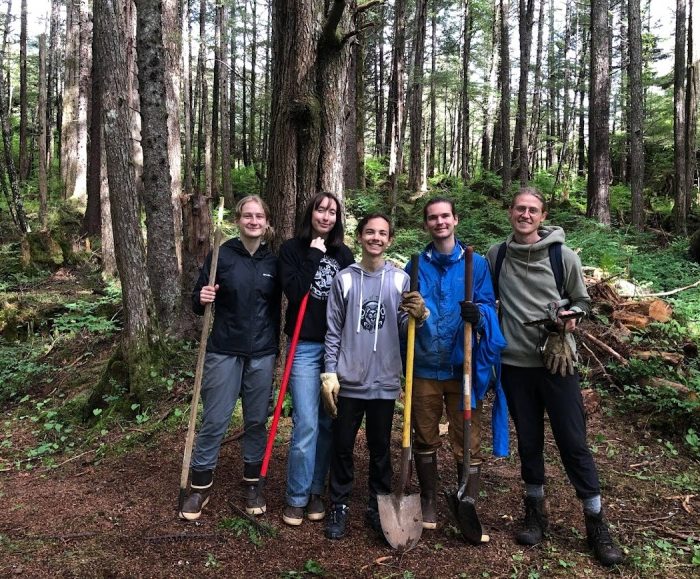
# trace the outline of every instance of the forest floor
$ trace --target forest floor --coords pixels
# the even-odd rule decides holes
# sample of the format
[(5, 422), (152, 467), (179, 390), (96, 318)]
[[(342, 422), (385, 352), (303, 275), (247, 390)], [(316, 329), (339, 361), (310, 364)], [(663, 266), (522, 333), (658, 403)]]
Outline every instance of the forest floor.
[[(198, 523), (187, 523), (177, 519), (176, 508), (187, 420), (187, 402), (193, 379), (186, 376), (174, 384), (170, 399), (144, 422), (124, 421), (72, 447), (60, 446), (49, 461), (31, 458), (61, 416), (44, 412), (49, 404), (69, 405), (94, 382), (114, 349), (114, 339), (78, 333), (70, 344), (55, 348), (44, 357), (54, 368), (49, 381), (36, 381), (21, 400), (3, 403), (0, 436), (0, 496), (4, 505), (0, 519), (0, 576), (51, 577), (406, 577), (544, 577), (549, 576), (696, 577), (700, 566), (700, 472), (698, 462), (648, 425), (648, 416), (618, 413), (614, 393), (602, 392), (600, 406), (588, 417), (589, 441), (601, 475), (605, 510), (615, 538), (624, 548), (627, 562), (609, 571), (596, 564), (587, 547), (580, 504), (566, 478), (551, 433), (547, 432), (547, 486), (551, 527), (548, 539), (533, 549), (517, 545), (512, 538), (523, 515), (518, 455), (511, 436), (512, 455), (505, 459), (490, 459), (484, 467), (478, 511), (491, 543), (476, 547), (465, 544), (448, 522), (445, 500), (440, 497), (438, 529), (424, 532), (418, 545), (400, 554), (364, 526), (363, 515), (367, 497), (367, 451), (362, 430), (356, 448), (356, 484), (350, 507), (350, 530), (346, 539), (332, 542), (324, 537), (324, 524), (306, 521), (298, 528), (282, 523), (287, 455), (291, 421), (284, 417), (267, 477), (267, 513), (258, 519), (269, 534), (249, 522), (243, 514), (242, 458), (236, 420), (222, 450), (211, 500)], [(439, 456), (442, 486), (453, 488), (455, 471), (446, 436)], [(393, 442), (394, 468), (398, 471), (401, 420), (397, 413)], [(73, 292), (77, 289), (62, 281), (61, 291)], [(76, 441), (82, 434), (76, 430), (67, 437)], [(414, 475), (411, 492), (419, 491)]]

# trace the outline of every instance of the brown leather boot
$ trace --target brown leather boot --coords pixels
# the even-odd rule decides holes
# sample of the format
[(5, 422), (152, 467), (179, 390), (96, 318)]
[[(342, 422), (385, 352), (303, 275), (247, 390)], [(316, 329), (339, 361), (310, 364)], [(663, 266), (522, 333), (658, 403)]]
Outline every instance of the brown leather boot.
[(414, 457), (416, 466), (416, 470), (420, 484), (421, 490), (421, 504), (423, 524), (423, 529), (435, 529), (437, 525), (437, 461), (436, 452), (424, 454), (415, 453)]

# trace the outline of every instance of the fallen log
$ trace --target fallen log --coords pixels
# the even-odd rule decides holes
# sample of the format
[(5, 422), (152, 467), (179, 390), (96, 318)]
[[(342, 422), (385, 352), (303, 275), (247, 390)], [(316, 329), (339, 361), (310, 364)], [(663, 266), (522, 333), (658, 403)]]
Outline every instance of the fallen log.
[(632, 353), (632, 357), (643, 361), (647, 361), (653, 359), (660, 359), (667, 363), (675, 366), (680, 364), (684, 358), (683, 354), (669, 352), (653, 351), (637, 351)]
[(641, 378), (640, 383), (641, 385), (654, 388), (668, 388), (673, 390), (677, 393), (684, 399), (690, 401), (698, 401), (698, 393), (683, 384), (655, 376)]
[(624, 366), (630, 365), (627, 359), (626, 359), (606, 344), (588, 332), (584, 331), (580, 331), (580, 334), (585, 338), (594, 344), (594, 345), (607, 353), (617, 360), (617, 361)]

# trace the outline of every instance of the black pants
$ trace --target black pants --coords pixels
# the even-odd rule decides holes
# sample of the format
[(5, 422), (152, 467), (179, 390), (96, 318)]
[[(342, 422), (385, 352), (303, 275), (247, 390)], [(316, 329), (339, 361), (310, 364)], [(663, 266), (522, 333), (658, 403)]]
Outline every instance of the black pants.
[(353, 456), (355, 441), (364, 416), (366, 421), (365, 427), (369, 458), (369, 507), (377, 510), (377, 495), (391, 493), (392, 468), (390, 450), (391, 431), (395, 400), (370, 400), (341, 397), (338, 400), (338, 414), (333, 423), (333, 450), (330, 471), (330, 499), (332, 504), (347, 504), (352, 490), (354, 478), (354, 463)]
[(578, 375), (562, 377), (551, 373), (543, 367), (532, 368), (502, 365), (502, 383), (506, 396), (509, 410), (516, 428), (521, 465), (521, 477), (526, 484), (545, 484), (544, 454), (544, 411), (546, 410), (564, 468), (580, 499), (586, 499), (601, 493), (597, 470), (586, 439), (586, 426)]

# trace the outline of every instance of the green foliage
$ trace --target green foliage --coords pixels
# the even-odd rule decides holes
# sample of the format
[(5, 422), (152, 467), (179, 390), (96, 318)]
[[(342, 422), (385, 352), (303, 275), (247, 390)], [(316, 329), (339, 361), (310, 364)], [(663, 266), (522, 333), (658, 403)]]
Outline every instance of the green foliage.
[[(235, 191), (237, 199), (250, 195), (260, 194), (260, 184), (255, 172), (255, 169), (252, 165), (247, 167), (243, 166), (235, 168), (231, 171), (231, 178), (233, 191)], [(228, 210), (234, 210), (231, 206)]]
[(53, 319), (52, 332), (56, 335), (68, 336), (73, 335), (83, 330), (93, 333), (106, 335), (110, 335), (116, 332), (120, 326), (117, 320), (113, 317), (108, 318), (100, 314), (100, 310), (105, 306), (114, 306), (113, 300), (107, 296), (96, 301), (90, 302), (83, 300), (65, 304), (66, 312), (60, 314)]
[(48, 364), (42, 360), (44, 352), (41, 348), (37, 348), (34, 343), (18, 341), (10, 343), (0, 336), (0, 403), (15, 399), (21, 398), (29, 389), (40, 381), (50, 368)]
[(229, 531), (238, 537), (244, 536), (254, 545), (259, 547), (262, 543), (262, 536), (265, 534), (273, 537), (277, 535), (277, 530), (273, 527), (265, 523), (253, 522), (245, 518), (237, 517), (228, 517), (223, 519), (218, 523), (217, 527), (221, 529)]

